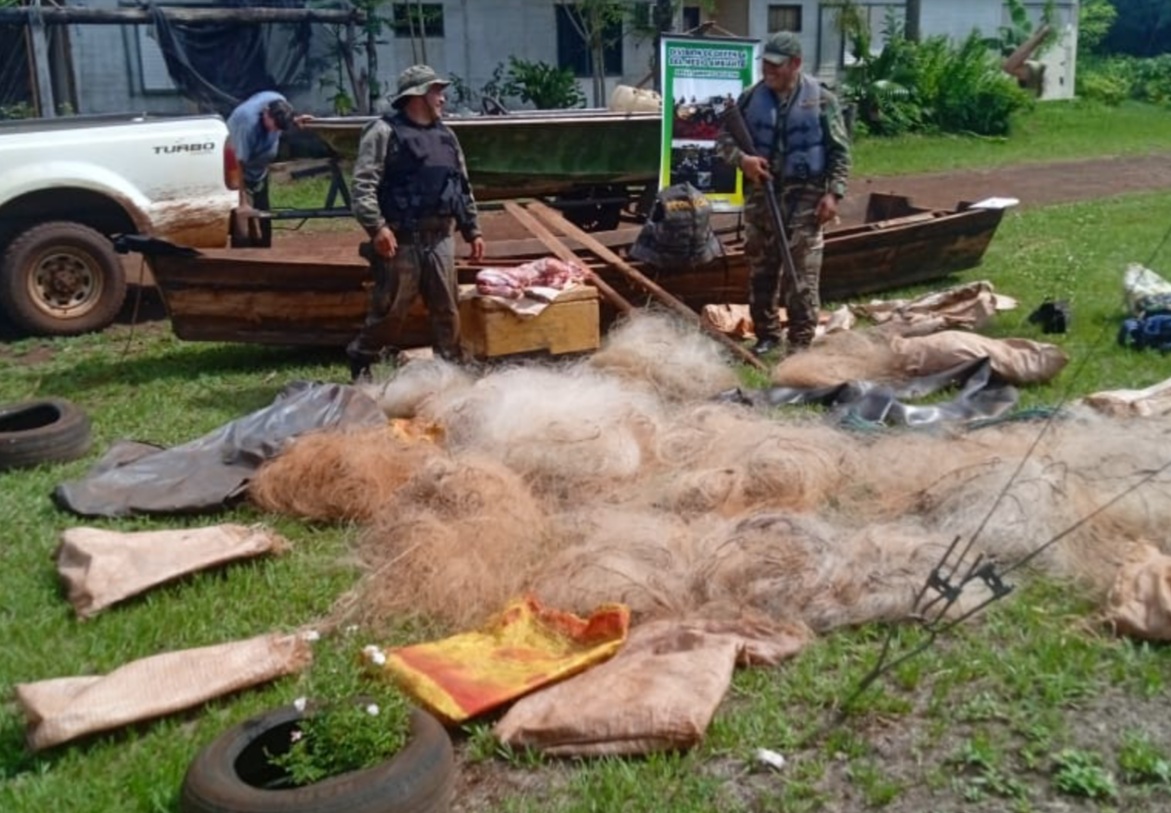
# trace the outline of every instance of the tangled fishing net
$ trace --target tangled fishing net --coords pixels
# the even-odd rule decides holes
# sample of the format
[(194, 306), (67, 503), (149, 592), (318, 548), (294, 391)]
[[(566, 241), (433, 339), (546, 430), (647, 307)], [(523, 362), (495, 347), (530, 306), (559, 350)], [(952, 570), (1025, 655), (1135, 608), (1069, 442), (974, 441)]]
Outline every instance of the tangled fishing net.
[[(531, 592), (548, 604), (583, 613), (612, 600), (628, 603), (637, 619), (746, 612), (823, 631), (869, 621), (906, 619), (927, 577), (951, 544), (1005, 568), (1028, 558), (1029, 570), (1066, 581), (1089, 596), (1103, 599), (1119, 569), (1143, 542), (1163, 543), (1171, 505), (1171, 418), (1121, 420), (1083, 413), (1044, 423), (1004, 421), (977, 429), (955, 426), (861, 434), (835, 426), (813, 409), (757, 411), (711, 398), (733, 383), (713, 341), (680, 331), (670, 319), (633, 318), (589, 361), (552, 366), (524, 365), (496, 369), (475, 380), (442, 363), (410, 364), (376, 391), (387, 414), (437, 422), (444, 434), (435, 444), (379, 432), (304, 438), (259, 474), (252, 498), (265, 507), (316, 519), (358, 519), (366, 523), (359, 550), (367, 572), (351, 608), (365, 620), (382, 621), (414, 614), (454, 628), (475, 626), (519, 593)], [(843, 333), (785, 361), (775, 376), (789, 385), (823, 386), (851, 378), (894, 375), (888, 344), (872, 336)], [(974, 586), (965, 591), (959, 610), (984, 597)]]

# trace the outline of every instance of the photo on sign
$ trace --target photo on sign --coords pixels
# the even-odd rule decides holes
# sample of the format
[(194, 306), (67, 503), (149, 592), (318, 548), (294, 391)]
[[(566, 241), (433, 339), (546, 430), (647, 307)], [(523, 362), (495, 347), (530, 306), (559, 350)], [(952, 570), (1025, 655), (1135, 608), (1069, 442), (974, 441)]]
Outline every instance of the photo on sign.
[(672, 133), (675, 138), (697, 140), (716, 140), (720, 129), (720, 117), (727, 108), (734, 103), (742, 89), (741, 83), (736, 81), (687, 78), (675, 78), (673, 85), (672, 107), (673, 113)]
[(737, 171), (717, 154), (714, 142), (708, 141), (688, 141), (676, 140), (672, 142), (670, 172), (672, 184), (687, 182), (701, 192), (708, 193), (732, 193), (736, 191)]

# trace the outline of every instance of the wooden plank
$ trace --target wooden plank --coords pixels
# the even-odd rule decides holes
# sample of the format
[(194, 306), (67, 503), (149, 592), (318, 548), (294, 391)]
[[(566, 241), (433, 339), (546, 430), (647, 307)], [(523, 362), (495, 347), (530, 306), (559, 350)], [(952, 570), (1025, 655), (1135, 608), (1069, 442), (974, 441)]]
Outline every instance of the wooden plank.
[(588, 279), (621, 313), (630, 313), (634, 307), (606, 283), (584, 263), (550, 231), (528, 212), (514, 201), (505, 201), (504, 209), (530, 231), (534, 236), (560, 259), (584, 269)]
[(564, 218), (560, 213), (539, 203), (529, 204), (529, 209), (546, 223), (583, 243), (600, 258), (610, 264), (640, 286), (713, 337), (746, 363), (765, 371), (769, 370), (767, 366), (737, 342), (699, 318), (698, 314), (678, 299), (663, 289), (617, 255)]
[(52, 76), (49, 64), (49, 42), (43, 22), (38, 16), (31, 16), (27, 39), (35, 68), (35, 77), (37, 108), (38, 115), (45, 118), (53, 118), (57, 116), (56, 107), (52, 85)]

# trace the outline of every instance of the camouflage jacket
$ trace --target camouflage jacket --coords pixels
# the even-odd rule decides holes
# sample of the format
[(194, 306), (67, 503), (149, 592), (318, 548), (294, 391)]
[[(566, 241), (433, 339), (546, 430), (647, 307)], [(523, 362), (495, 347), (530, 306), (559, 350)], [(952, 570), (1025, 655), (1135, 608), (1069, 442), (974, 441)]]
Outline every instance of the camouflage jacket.
[[(371, 237), (387, 224), (379, 204), (379, 192), (389, 151), (397, 148), (398, 142), (394, 136), (392, 126), (382, 117), (365, 126), (362, 132), (357, 160), (355, 164), (351, 189), (353, 214)], [(469, 191), (464, 202), (467, 214), (467, 221), (458, 224), (461, 233), (468, 242), (481, 235), (476, 204), (473, 196)], [(467, 178), (466, 162), (461, 148), (459, 158), (460, 171)]]
[[(846, 194), (851, 163), (849, 139), (836, 95), (822, 87), (821, 94), (821, 126), (826, 142), (826, 169), (823, 189), (841, 197)], [(721, 158), (733, 166), (738, 168), (743, 154), (727, 130), (721, 130), (717, 143), (717, 150)], [(781, 177), (785, 158), (784, 140), (785, 127), (777, 126), (778, 143), (772, 157), (771, 169), (775, 177)], [(761, 81), (740, 94), (737, 104), (743, 112), (749, 95), (754, 92), (771, 92)], [(800, 86), (797, 82), (789, 99), (783, 101), (778, 111), (780, 119), (784, 117)]]

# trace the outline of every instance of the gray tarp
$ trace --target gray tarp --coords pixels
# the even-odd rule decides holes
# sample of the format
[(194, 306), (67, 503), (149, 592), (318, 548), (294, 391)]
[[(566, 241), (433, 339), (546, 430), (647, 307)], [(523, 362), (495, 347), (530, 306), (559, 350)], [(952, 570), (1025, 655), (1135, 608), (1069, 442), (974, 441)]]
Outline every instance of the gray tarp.
[(86, 476), (79, 480), (58, 485), (52, 496), (60, 507), (83, 516), (119, 517), (143, 513), (189, 513), (221, 509), (243, 493), (259, 465), (278, 454), (289, 441), (312, 430), (385, 425), (387, 419), (375, 400), (351, 385), (295, 382), (287, 386), (269, 406), (227, 424), (201, 438), (169, 449), (132, 441), (120, 441), (112, 445)]
[[(891, 387), (868, 381), (852, 381), (822, 388), (802, 388), (778, 386), (756, 391), (737, 388), (720, 394), (718, 400), (760, 407), (777, 407), (785, 405), (818, 405), (830, 408), (830, 415), (839, 422), (861, 421), (914, 427), (951, 421), (967, 421), (998, 417), (1015, 406), (1019, 397), (1018, 391), (998, 378), (992, 369), (990, 359), (985, 357), (962, 363), (936, 374), (914, 378)], [(906, 404), (901, 399), (925, 397), (955, 385), (961, 388), (957, 397), (948, 402), (921, 406)]]

